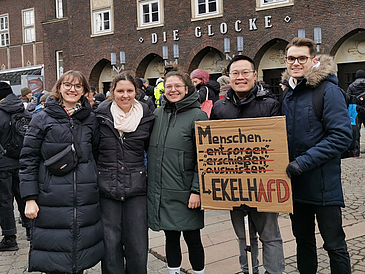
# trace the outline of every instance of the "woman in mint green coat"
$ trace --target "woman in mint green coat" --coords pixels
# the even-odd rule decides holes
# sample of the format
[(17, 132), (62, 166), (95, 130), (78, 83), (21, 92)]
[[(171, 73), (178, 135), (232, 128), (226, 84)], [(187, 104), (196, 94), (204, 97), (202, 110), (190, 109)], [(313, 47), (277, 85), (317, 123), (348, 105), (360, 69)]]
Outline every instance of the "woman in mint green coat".
[(182, 231), (189, 250), (189, 260), (195, 273), (204, 274), (204, 250), (201, 242), (200, 231), (204, 226), (204, 213), (200, 208), (200, 198), (195, 137), (195, 121), (208, 120), (207, 114), (200, 109), (199, 95), (196, 91), (188, 75), (178, 71), (171, 71), (165, 77), (165, 91), (160, 107), (155, 110), (155, 124), (150, 139), (150, 143), (148, 151), (148, 190), (147, 195), (148, 203), (148, 226), (155, 231), (164, 230), (166, 239), (166, 254), (169, 273), (180, 273), (181, 260), (180, 237)]

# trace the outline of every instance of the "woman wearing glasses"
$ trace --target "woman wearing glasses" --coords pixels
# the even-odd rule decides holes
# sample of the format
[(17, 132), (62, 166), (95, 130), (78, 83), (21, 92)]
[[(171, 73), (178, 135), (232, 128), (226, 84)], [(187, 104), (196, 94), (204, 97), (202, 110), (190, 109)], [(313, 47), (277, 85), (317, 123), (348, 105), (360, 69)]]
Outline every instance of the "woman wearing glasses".
[(178, 71), (171, 71), (165, 75), (165, 91), (160, 107), (155, 110), (156, 119), (151, 136), (150, 145), (148, 151), (148, 226), (155, 231), (164, 230), (166, 241), (166, 255), (168, 268), (170, 274), (180, 273), (181, 259), (180, 237), (181, 231), (188, 246), (190, 262), (195, 273), (204, 274), (204, 250), (201, 242), (200, 231), (204, 226), (204, 213), (200, 208), (200, 200), (195, 139), (195, 121), (208, 120), (206, 113), (200, 109), (199, 95), (195, 89), (189, 76)]
[(81, 273), (85, 270), (97, 264), (103, 256), (103, 237), (99, 203), (99, 191), (97, 183), (97, 169), (92, 150), (97, 147), (98, 141), (97, 121), (88, 101), (84, 96), (89, 90), (89, 85), (84, 75), (77, 71), (68, 71), (60, 77), (52, 89), (52, 93), (47, 100), (44, 111), (37, 113), (33, 117), (26, 134), (20, 160), (20, 181), (21, 195), (26, 201), (25, 215), (30, 219), (34, 219), (29, 256), (29, 271), (39, 271), (49, 273)]
[(105, 255), (102, 261), (102, 274), (119, 274), (130, 273), (147, 274), (148, 241), (146, 184), (147, 179), (146, 168), (144, 164), (144, 153), (148, 146), (149, 138), (153, 124), (154, 116), (147, 105), (136, 100), (137, 90), (137, 84), (129, 73), (121, 73), (113, 78), (110, 91), (113, 98), (112, 102), (105, 101), (99, 105), (96, 115), (100, 125), (100, 140), (98, 161), (99, 179), (101, 198), (100, 202), (104, 229)]

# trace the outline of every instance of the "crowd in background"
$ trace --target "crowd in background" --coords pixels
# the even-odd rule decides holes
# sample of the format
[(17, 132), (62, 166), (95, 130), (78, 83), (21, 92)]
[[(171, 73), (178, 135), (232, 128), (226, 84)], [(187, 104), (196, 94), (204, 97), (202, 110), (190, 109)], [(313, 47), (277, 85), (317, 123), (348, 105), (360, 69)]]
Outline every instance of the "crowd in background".
[[(71, 70), (61, 76), (49, 93), (35, 94), (27, 87), (21, 88), (21, 98), (16, 97), (7, 83), (0, 83), (0, 223), (4, 237), (0, 244), (0, 251), (18, 250), (13, 203), (15, 197), (21, 216), (21, 220), (31, 244), (29, 256), (29, 271), (40, 271), (48, 273), (80, 273), (101, 261), (102, 273), (147, 273), (148, 229), (164, 231), (167, 265), (170, 274), (180, 273), (182, 257), (180, 243), (181, 233), (187, 243), (190, 263), (195, 274), (203, 274), (205, 270), (205, 257), (200, 231), (204, 226), (204, 213), (201, 209), (194, 127), (195, 121), (265, 117), (286, 115), (290, 162), (286, 170), (293, 186), (294, 212), (291, 216), (293, 232), (297, 242), (298, 269), (302, 273), (315, 273), (317, 269), (314, 232), (314, 216), (316, 216), (331, 262), (332, 273), (349, 273), (350, 263), (342, 227), (340, 207), (344, 206), (340, 175), (340, 158), (351, 142), (352, 131), (346, 101), (339, 91), (330, 58), (326, 56), (315, 56), (315, 43), (309, 39), (295, 38), (286, 48), (286, 71), (282, 78), (283, 98), (277, 98), (266, 84), (257, 82), (257, 72), (253, 60), (243, 55), (235, 56), (218, 80), (211, 79), (207, 71), (197, 69), (188, 74), (175, 67), (167, 67), (164, 77), (158, 78), (155, 87), (126, 71), (114, 77), (109, 90), (105, 95), (89, 84), (81, 72)], [(282, 273), (285, 268), (282, 242), (276, 213), (263, 213), (251, 208), (247, 210), (249, 218), (253, 271), (258, 274), (258, 236), (263, 246), (263, 265), (268, 273)], [(359, 129), (364, 121), (365, 71), (357, 71), (355, 82), (349, 86), (347, 93), (356, 99), (355, 128)], [(8, 145), (13, 129), (10, 122), (16, 113), (26, 113), (23, 118), (31, 117), (24, 138), (21, 151), (17, 156), (9, 155), (16, 147)], [(239, 262), (244, 273), (249, 272), (243, 221), (245, 211), (232, 210), (231, 220), (239, 242), (240, 253)], [(309, 103), (314, 104), (312, 94), (319, 89), (319, 82), (326, 80), (324, 96), (323, 121), (317, 120), (312, 112), (301, 111)], [(318, 186), (320, 181), (327, 185), (322, 189)]]

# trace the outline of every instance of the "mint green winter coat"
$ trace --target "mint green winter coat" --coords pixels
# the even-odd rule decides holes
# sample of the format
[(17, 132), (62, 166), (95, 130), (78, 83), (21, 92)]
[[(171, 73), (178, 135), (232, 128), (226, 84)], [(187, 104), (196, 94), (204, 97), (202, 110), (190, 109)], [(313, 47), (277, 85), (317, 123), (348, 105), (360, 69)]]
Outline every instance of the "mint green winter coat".
[(195, 136), (195, 121), (208, 120), (207, 114), (200, 109), (199, 94), (196, 92), (178, 102), (172, 104), (163, 97), (161, 106), (155, 110), (155, 123), (150, 138), (150, 143), (148, 151), (148, 188), (147, 192), (148, 208), (148, 226), (153, 230), (168, 230), (183, 231), (200, 229), (204, 227), (204, 213), (200, 208), (194, 209), (188, 209), (188, 202), (191, 193), (200, 194), (199, 185)]

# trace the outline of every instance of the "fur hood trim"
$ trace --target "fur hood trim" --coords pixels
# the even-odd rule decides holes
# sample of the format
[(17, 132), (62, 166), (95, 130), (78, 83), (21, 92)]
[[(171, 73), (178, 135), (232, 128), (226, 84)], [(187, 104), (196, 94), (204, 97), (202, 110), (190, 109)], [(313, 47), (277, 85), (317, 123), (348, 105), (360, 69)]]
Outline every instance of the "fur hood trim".
[[(321, 64), (317, 67), (312, 68), (304, 77), (307, 81), (306, 80), (306, 85), (312, 87), (312, 88), (317, 87), (320, 82), (327, 78), (331, 75), (336, 73), (336, 67), (334, 63), (333, 57), (332, 57), (328, 55), (317, 55), (316, 57), (320, 63)], [(290, 76), (287, 70), (285, 70), (282, 74), (282, 82), (288, 82), (290, 77)]]

